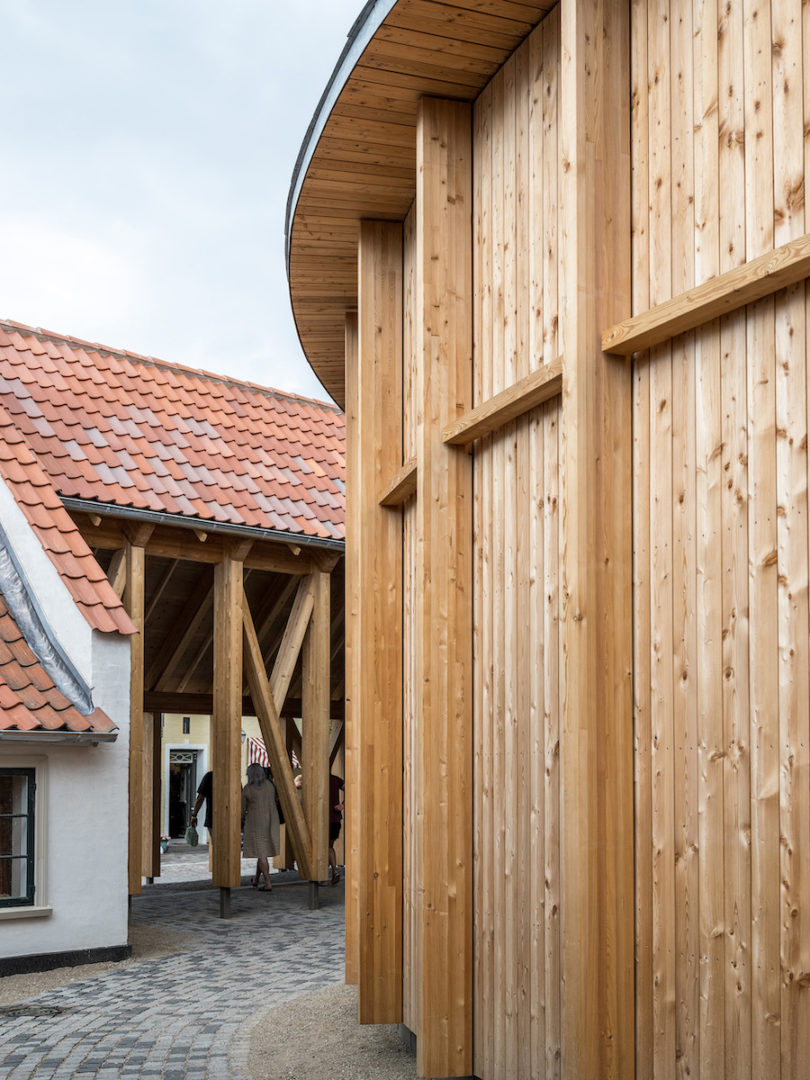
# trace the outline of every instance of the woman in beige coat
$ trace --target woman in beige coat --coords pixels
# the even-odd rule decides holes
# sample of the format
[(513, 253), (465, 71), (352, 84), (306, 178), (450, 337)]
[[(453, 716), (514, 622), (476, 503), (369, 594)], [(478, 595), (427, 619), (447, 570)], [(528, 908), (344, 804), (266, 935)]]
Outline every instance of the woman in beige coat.
[(264, 769), (256, 762), (247, 767), (247, 784), (242, 788), (241, 809), (242, 828), (244, 833), (243, 852), (244, 858), (257, 858), (257, 872), (250, 882), (258, 887), (260, 875), (264, 875), (263, 891), (271, 891), (269, 871), (269, 858), (277, 854), (279, 849), (279, 824), (275, 788), (272, 782), (265, 777)]

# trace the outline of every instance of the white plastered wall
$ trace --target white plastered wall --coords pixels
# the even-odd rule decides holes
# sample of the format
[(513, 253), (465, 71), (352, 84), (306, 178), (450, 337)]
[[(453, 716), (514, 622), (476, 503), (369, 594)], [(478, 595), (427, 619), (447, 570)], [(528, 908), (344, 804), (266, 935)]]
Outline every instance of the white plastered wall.
[(127, 943), (128, 766), (130, 643), (128, 637), (91, 630), (5, 484), (0, 481), (0, 520), (43, 614), (67, 655), (92, 689), (94, 704), (104, 710), (119, 728), (116, 742), (84, 745), (38, 742), (15, 743), (0, 740), (0, 765), (37, 768), (37, 895), (34, 910), (0, 910), (0, 958), (119, 946)]

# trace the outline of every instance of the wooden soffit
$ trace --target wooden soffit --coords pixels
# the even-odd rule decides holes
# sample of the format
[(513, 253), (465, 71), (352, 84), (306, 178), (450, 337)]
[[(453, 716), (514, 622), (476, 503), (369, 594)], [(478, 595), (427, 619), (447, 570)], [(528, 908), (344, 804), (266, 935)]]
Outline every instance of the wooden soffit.
[(356, 21), (304, 139), (292, 179), (286, 215), (286, 257), (291, 300), (298, 333), (307, 358), (329, 393), (344, 408), (344, 367), (345, 313), (357, 306), (357, 244), (360, 219), (404, 220), (415, 194), (416, 117), (419, 99), (427, 95), (472, 102), (510, 55), (556, 3), (551, 0), (370, 0)]

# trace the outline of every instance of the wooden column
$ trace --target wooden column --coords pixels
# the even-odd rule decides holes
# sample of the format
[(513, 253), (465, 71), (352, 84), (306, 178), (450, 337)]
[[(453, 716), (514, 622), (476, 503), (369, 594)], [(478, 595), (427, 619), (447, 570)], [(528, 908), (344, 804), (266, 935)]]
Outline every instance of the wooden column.
[(421, 1077), (463, 1077), (472, 1074), (472, 805), (472, 458), (442, 443), (442, 430), (472, 406), (471, 221), (471, 110), (467, 104), (424, 98), (420, 104), (417, 127), (416, 268), (417, 418), (417, 579), (421, 584), (417, 610), (417, 681), (421, 715), (417, 741), (422, 753), (417, 764), (417, 796), (421, 804), (421, 880), (416, 883), (421, 900), (421, 1024), (417, 1034), (417, 1071)]
[(561, 0), (560, 214), (563, 262), (560, 277), (561, 331), (565, 361), (563, 383), (563, 593), (564, 695), (561, 761), (563, 799), (562, 854), (563, 1023), (562, 1042), (563, 1075), (584, 1078), (625, 1078), (634, 1074), (634, 995), (631, 548), (631, 381), (629, 365), (604, 356), (600, 347), (600, 332), (630, 311), (629, 4), (603, 4), (596, 0)]
[[(293, 869), (294, 856), (287, 826), (285, 824), (280, 826), (280, 853), (274, 860), (274, 867), (280, 870)], [(294, 719), (288, 717), (282, 722), (285, 724), (287, 757), (290, 761), (290, 753), (293, 747), (294, 737), (297, 732)]]
[(142, 784), (143, 802), (142, 833), (142, 876), (154, 878), (160, 875), (160, 794), (161, 790), (160, 775), (162, 741), (161, 736), (161, 718), (159, 714), (146, 711), (143, 715), (143, 780)]
[(360, 587), (360, 521), (361, 505), (358, 419), (359, 415), (358, 320), (355, 311), (346, 315), (345, 335), (346, 443), (346, 534), (345, 579), (345, 675), (346, 773), (344, 832), (346, 847), (345, 913), (345, 976), (347, 984), (356, 985), (359, 981), (359, 799), (360, 788), (358, 727), (359, 723)]
[(304, 813), (308, 824), (311, 844), (310, 879), (317, 881), (328, 878), (329, 788), (330, 664), (331, 653), (330, 630), (330, 574), (317, 570), (312, 573), (313, 595), (313, 607), (302, 649), (302, 786)]
[(126, 609), (137, 631), (131, 638), (129, 765), (129, 849), (128, 882), (129, 895), (140, 894), (142, 886), (142, 855), (144, 816), (144, 766), (143, 753), (144, 731), (143, 713), (145, 604), (144, 599), (145, 575), (145, 548), (128, 541), (126, 545), (126, 580), (125, 589)]
[(379, 491), (402, 465), (402, 227), (399, 223), (362, 221), (358, 257), (358, 368), (355, 467), (359, 518), (354, 519), (356, 533), (348, 538), (357, 558), (360, 619), (360, 634), (354, 640), (359, 651), (353, 720), (359, 727), (353, 738), (359, 748), (358, 767), (361, 783), (357, 804), (360, 877), (358, 881), (359, 938), (359, 1018), (362, 1023), (399, 1023), (402, 1015), (402, 512), (379, 506)]
[(213, 758), (213, 852), (212, 883), (222, 888), (238, 887), (240, 883), (240, 834), (241, 790), (240, 786), (243, 616), (242, 609), (243, 587), (243, 563), (233, 548), (226, 547), (221, 561), (215, 566), (214, 585), (214, 639), (212, 740)]

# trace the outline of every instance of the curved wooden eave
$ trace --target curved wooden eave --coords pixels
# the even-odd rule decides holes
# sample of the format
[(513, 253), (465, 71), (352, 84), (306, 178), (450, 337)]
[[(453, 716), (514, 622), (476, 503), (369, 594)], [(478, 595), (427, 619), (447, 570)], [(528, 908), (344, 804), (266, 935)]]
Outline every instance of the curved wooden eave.
[(304, 140), (291, 183), (286, 216), (286, 252), (289, 288), (296, 325), (304, 352), (323, 385), (339, 404), (344, 406), (344, 314), (357, 306), (357, 240), (360, 219), (404, 220), (415, 194), (415, 140), (418, 99), (427, 95), (472, 101), (523, 40), (555, 4), (549, 0), (370, 0), (357, 19)]

